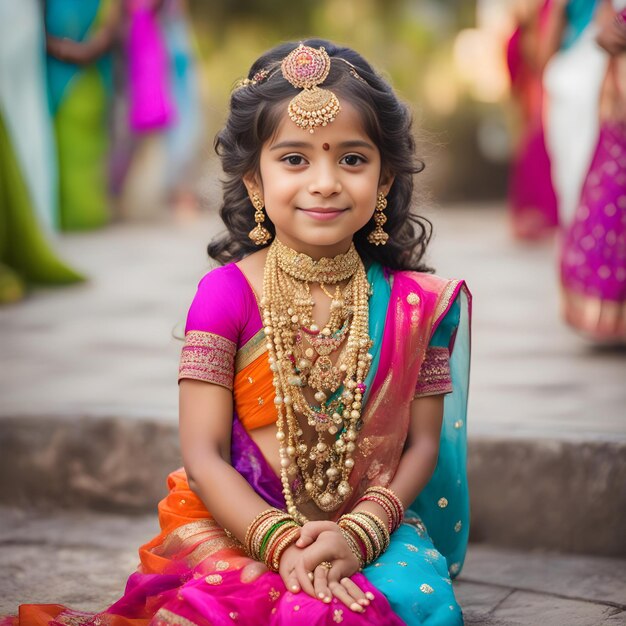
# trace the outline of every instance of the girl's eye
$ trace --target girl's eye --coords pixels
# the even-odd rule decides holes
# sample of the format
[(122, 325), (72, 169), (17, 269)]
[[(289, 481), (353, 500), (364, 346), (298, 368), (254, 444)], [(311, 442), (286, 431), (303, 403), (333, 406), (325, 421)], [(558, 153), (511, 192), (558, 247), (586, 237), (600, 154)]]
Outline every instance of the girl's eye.
[(281, 159), (289, 165), (293, 166), (297, 166), (305, 164), (304, 163), (304, 159), (302, 156), (298, 155), (289, 155)]
[(357, 166), (365, 163), (365, 159), (358, 155), (354, 154), (350, 154), (343, 157), (342, 162), (351, 167)]

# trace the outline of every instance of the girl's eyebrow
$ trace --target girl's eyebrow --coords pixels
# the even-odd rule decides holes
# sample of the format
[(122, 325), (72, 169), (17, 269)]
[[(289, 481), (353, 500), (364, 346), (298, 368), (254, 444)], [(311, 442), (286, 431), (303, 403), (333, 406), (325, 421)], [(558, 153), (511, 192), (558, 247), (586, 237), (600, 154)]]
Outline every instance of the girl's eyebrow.
[[(271, 151), (288, 148), (289, 149), (312, 149), (313, 145), (309, 142), (297, 141), (284, 141), (276, 144), (269, 149)], [(374, 150), (374, 146), (368, 142), (363, 140), (348, 140), (335, 145), (341, 149), (358, 148), (364, 148)]]

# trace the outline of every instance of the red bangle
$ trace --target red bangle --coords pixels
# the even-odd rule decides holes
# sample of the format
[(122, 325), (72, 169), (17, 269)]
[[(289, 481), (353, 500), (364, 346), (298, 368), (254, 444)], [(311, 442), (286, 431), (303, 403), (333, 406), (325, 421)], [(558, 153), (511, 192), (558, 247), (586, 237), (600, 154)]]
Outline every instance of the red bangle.
[(397, 517), (396, 513), (389, 504), (389, 503), (381, 498), (376, 497), (374, 494), (366, 494), (357, 502), (357, 506), (361, 502), (369, 501), (375, 503), (381, 507), (385, 512), (387, 516), (388, 520), (388, 529), (391, 534), (395, 529), (395, 524)]

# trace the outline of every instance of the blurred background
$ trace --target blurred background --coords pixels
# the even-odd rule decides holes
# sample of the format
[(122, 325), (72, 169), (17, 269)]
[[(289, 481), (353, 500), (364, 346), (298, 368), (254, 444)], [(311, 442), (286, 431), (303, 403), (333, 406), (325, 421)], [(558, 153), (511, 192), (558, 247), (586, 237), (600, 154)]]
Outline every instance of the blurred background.
[[(189, 6), (194, 22), (199, 54), (205, 68), (209, 111), (216, 113), (209, 122), (209, 135), (220, 125), (234, 77), (245, 75), (251, 61), (278, 41), (297, 40), (319, 33), (325, 38), (344, 43), (360, 52), (388, 77), (402, 98), (411, 105), (415, 113), (416, 129), (423, 139), (422, 152), (434, 171), (430, 180), (433, 195), (440, 201), (503, 198), (506, 187), (506, 166), (512, 147), (507, 106), (510, 97), (506, 55), (506, 41), (514, 27), (512, 4), (498, 0), (471, 2), (394, 0), (390, 2), (325, 0), (298, 2), (191, 2)], [(437, 159), (429, 158), (437, 150)]]
[[(427, 168), (417, 179), (419, 210), (435, 224), (427, 260), (443, 275), (466, 278), (474, 297), (472, 381), (468, 422), (472, 518), (471, 541), (500, 549), (553, 551), (625, 559), (626, 467), (626, 107), (624, 2), (617, 0), (151, 0), (0, 0), (0, 503), (15, 508), (23, 521), (31, 508), (105, 511), (128, 515), (151, 510), (163, 494), (163, 477), (178, 465), (176, 372), (186, 311), (199, 279), (212, 266), (205, 245), (220, 229), (220, 166), (213, 150), (213, 137), (225, 120), (230, 91), (261, 53), (278, 42), (317, 36), (353, 47), (383, 73), (413, 110), (419, 153)], [(482, 585), (500, 585), (512, 555), (483, 554)], [(611, 585), (589, 602), (626, 606)], [(560, 562), (561, 572), (537, 579), (537, 594), (549, 588), (570, 565)], [(555, 594), (590, 599), (576, 585), (552, 590)], [(599, 568), (609, 577), (624, 563)], [(29, 562), (19, 550), (14, 560), (26, 569)], [(24, 589), (11, 580), (15, 599)]]

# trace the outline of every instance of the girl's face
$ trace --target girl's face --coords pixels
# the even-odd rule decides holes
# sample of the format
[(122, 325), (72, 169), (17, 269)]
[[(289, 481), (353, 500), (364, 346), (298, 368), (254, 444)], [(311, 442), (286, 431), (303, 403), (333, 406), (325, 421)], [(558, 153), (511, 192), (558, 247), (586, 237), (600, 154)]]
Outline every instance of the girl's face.
[(274, 136), (263, 145), (260, 156), (259, 174), (243, 179), (250, 194), (256, 191), (264, 201), (267, 214), (275, 226), (278, 239), (285, 244), (316, 259), (335, 256), (348, 250), (354, 234), (370, 220), (374, 211), (378, 193), (383, 192), (386, 196), (393, 180), (381, 180), (381, 160), (379, 150), (365, 132), (359, 112), (343, 98), (342, 108), (333, 123), (325, 127), (317, 127), (312, 135), (296, 126), (289, 118), (286, 110)]

